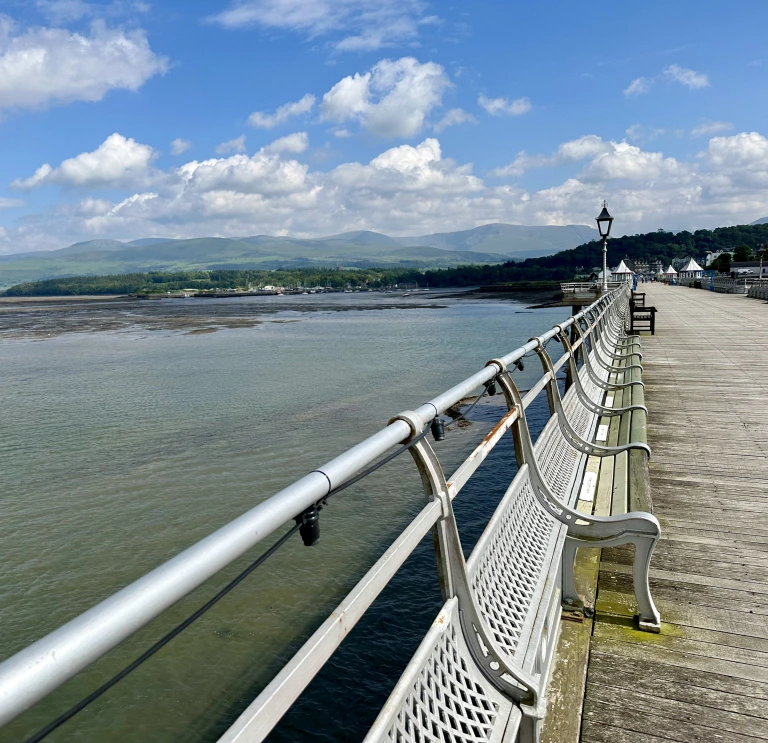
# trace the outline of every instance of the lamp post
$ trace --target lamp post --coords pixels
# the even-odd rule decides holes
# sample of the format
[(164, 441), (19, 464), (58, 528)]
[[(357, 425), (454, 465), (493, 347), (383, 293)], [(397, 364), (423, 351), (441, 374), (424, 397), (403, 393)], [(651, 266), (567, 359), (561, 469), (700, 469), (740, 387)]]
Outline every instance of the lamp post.
[(762, 287), (763, 267), (763, 261), (768, 253), (768, 243), (761, 243), (757, 246), (760, 250), (759, 257), (760, 261), (759, 268), (759, 286)]
[(603, 263), (602, 286), (602, 293), (606, 293), (608, 288), (607, 273), (607, 242), (613, 220), (608, 211), (606, 202), (604, 200), (602, 210), (600, 214), (596, 219), (603, 246)]

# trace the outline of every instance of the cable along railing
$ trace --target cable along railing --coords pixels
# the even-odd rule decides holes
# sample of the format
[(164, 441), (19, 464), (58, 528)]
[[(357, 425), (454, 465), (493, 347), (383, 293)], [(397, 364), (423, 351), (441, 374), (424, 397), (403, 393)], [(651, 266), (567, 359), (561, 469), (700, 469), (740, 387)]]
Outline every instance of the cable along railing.
[[(369, 740), (425, 741), (445, 728), (458, 741), (497, 740), (500, 719), (506, 731), (502, 740), (535, 739), (544, 713), (544, 691), (553, 657), (561, 604), (574, 612), (584, 608), (575, 589), (572, 566), (576, 547), (631, 543), (636, 547), (634, 578), (641, 628), (658, 632), (659, 618), (648, 589), (647, 566), (660, 529), (650, 513), (634, 513), (600, 519), (574, 510), (590, 458), (641, 454), (645, 463), (650, 452), (644, 441), (645, 407), (641, 404), (612, 408), (613, 394), (620, 390), (641, 390), (638, 343), (625, 334), (629, 290), (623, 285), (542, 335), (488, 364), (481, 370), (415, 410), (396, 415), (385, 428), (300, 479), (48, 635), (0, 664), (0, 726), (4, 725), (70, 679), (242, 555), (291, 522), (295, 526), (213, 598), (112, 679), (28, 740), (40, 741), (172, 639), (249, 574), (296, 530), (308, 546), (317, 542), (319, 513), (331, 497), (408, 450), (418, 466), (428, 501), (345, 598), (219, 740), (229, 743), (263, 740), (308, 685), (426, 535), (434, 534), (438, 577), (445, 606), (369, 734)], [(465, 563), (451, 503), (507, 431), (512, 433), (519, 470), (469, 560)], [(446, 478), (428, 435), (441, 441), (446, 425), (441, 416), (473, 393), (494, 394), (501, 387), (508, 410), (452, 475)], [(639, 440), (614, 447), (592, 442), (600, 416), (622, 415), (633, 413), (631, 431)], [(539, 355), (544, 373), (524, 396), (512, 381), (511, 371), (531, 354)], [(534, 446), (524, 412), (542, 392), (546, 392), (552, 416)], [(438, 689), (440, 683), (467, 688), (459, 697), (473, 700), (466, 709)], [(552, 339), (562, 344), (564, 353), (553, 360), (544, 348)], [(568, 390), (562, 400), (556, 376), (563, 368)], [(432, 640), (438, 643), (442, 667), (428, 647)]]

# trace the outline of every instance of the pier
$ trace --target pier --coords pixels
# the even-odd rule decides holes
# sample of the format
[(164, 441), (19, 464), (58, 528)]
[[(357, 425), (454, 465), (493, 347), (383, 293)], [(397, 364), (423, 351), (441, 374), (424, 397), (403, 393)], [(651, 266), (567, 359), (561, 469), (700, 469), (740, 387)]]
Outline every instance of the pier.
[[(654, 454), (649, 462), (653, 510), (663, 527), (650, 570), (650, 588), (662, 618), (660, 635), (640, 632), (632, 626), (633, 600), (627, 548), (604, 549), (600, 563), (595, 603), (588, 565), (582, 577), (595, 609), (594, 621), (583, 625), (563, 622), (558, 662), (553, 679), (553, 709), (543, 737), (549, 743), (650, 743), (725, 740), (733, 743), (768, 739), (768, 577), (768, 517), (768, 419), (764, 397), (768, 375), (768, 303), (736, 295), (658, 284), (644, 284), (648, 303), (658, 307), (656, 335), (642, 335), (645, 397), (649, 412), (648, 442)], [(583, 703), (574, 693), (587, 678)]]
[[(414, 410), (401, 412), (376, 434), (313, 471), (0, 665), (0, 724), (9, 722), (257, 544), (265, 550), (242, 579), (290, 537), (315, 544), (322, 510), (347, 487), (407, 451), (421, 474), (427, 503), (354, 588), (219, 739), (231, 743), (263, 741), (423, 539), (432, 537), (443, 606), (369, 731), (365, 741), (496, 741), (528, 743), (651, 743), (720, 740), (743, 742), (768, 739), (768, 578), (768, 522), (764, 516), (768, 474), (768, 424), (765, 413), (765, 380), (768, 376), (768, 304), (758, 299), (675, 286), (646, 284), (647, 304), (657, 307), (656, 335), (631, 335), (629, 287), (619, 285), (573, 317), (488, 363), (472, 376)], [(518, 469), (470, 556), (465, 558), (452, 503), (498, 443), (511, 435)], [(439, 457), (446, 421), (440, 417), (468, 395), (503, 394), (507, 411), (453, 473), (443, 472)], [(551, 418), (537, 438), (530, 434), (526, 411), (539, 396), (546, 398)], [(520, 392), (513, 376), (524, 360), (541, 366), (541, 377), (528, 391)]]

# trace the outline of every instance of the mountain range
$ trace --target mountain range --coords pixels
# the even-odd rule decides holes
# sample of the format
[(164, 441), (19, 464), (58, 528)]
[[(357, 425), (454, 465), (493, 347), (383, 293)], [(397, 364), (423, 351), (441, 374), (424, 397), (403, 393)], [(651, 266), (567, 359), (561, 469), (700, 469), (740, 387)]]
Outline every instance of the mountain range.
[(239, 269), (266, 269), (314, 266), (436, 268), (472, 263), (498, 263), (552, 254), (596, 239), (596, 230), (584, 225), (549, 226), (526, 226), (494, 223), (467, 230), (416, 236), (394, 237), (372, 231), (354, 231), (326, 237), (309, 239), (263, 235), (233, 238), (207, 237), (188, 239), (142, 238), (126, 242), (108, 239), (99, 239), (77, 243), (58, 250), (21, 253), (0, 256), (0, 289), (22, 282), (78, 275), (98, 275), (161, 270)]

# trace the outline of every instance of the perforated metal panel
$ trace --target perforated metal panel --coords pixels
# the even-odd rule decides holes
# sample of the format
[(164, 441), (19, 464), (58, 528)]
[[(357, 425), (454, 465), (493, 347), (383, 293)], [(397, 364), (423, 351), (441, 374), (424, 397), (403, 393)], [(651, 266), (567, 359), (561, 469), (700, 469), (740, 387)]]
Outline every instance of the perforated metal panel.
[(548, 576), (548, 567), (559, 525), (536, 501), (528, 476), (517, 478), (503, 499), (468, 563), (470, 584), (482, 617), (500, 647), (512, 657), (525, 653), (526, 647), (519, 647), (529, 631), (538, 606), (534, 599)]
[(460, 629), (456, 599), (451, 599), (445, 606), (431, 632), (427, 636), (365, 741), (390, 741), (394, 743), (494, 743), (500, 741), (509, 722), (515, 726), (519, 720), (519, 711), (484, 679), (474, 664)]
[[(553, 493), (564, 502), (570, 503), (574, 500), (573, 481), (579, 459), (585, 455), (574, 449), (562, 434), (556, 416), (552, 416), (536, 443), (534, 449), (541, 472)], [(584, 438), (588, 438), (597, 417), (580, 404), (573, 387), (566, 394), (563, 401), (564, 411), (574, 430)]]

